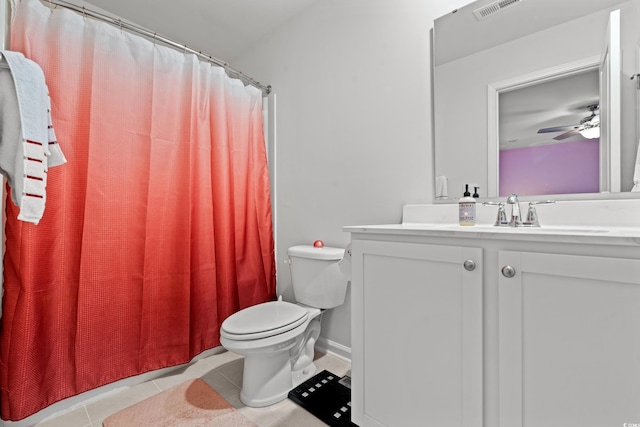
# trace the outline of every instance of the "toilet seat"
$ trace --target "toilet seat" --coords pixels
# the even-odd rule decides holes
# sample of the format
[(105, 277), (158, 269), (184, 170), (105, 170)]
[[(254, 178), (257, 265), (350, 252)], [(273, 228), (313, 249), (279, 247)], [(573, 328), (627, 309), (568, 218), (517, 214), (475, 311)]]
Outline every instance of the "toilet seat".
[(273, 301), (256, 305), (242, 310), (228, 317), (223, 323), (221, 327), (221, 336), (231, 340), (242, 341), (259, 339), (269, 337), (287, 332), (297, 327), (306, 322), (309, 316), (309, 311), (298, 305), (283, 301)]

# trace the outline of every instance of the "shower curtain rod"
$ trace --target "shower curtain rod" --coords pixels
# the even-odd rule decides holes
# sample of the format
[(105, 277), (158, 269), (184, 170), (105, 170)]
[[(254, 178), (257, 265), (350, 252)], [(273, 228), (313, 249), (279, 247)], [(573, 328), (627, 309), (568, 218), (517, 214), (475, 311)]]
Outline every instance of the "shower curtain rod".
[(273, 88), (269, 85), (266, 86), (241, 72), (233, 68), (226, 62), (212, 56), (193, 49), (189, 47), (185, 44), (181, 44), (168, 38), (139, 26), (124, 22), (120, 19), (113, 18), (98, 12), (61, 0), (40, 0), (44, 3), (48, 3), (50, 8), (54, 9), (56, 5), (76, 12), (110, 24), (134, 33), (138, 34), (167, 45), (179, 50), (193, 54), (203, 60), (224, 68), (226, 72), (251, 85), (260, 89), (268, 95)]

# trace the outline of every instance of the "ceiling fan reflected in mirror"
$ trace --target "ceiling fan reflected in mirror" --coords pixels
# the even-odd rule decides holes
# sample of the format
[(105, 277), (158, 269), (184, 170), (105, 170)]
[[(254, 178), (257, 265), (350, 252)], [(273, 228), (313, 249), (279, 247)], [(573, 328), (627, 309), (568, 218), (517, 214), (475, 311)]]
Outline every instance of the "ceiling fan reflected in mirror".
[(592, 104), (586, 107), (591, 113), (590, 115), (581, 119), (579, 124), (575, 125), (561, 126), (539, 129), (537, 133), (542, 133), (565, 132), (553, 138), (555, 140), (561, 140), (580, 135), (585, 138), (590, 139), (600, 138), (600, 115), (595, 113), (599, 110), (599, 104)]

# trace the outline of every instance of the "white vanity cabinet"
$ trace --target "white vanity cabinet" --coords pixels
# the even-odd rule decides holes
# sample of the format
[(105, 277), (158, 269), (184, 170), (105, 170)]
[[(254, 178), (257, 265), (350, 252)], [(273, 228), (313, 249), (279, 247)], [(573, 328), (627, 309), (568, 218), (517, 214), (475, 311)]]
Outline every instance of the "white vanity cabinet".
[[(354, 304), (352, 338), (352, 420), (360, 426), (482, 426), (482, 250), (478, 248), (379, 241), (354, 240), (352, 248), (352, 300)], [(423, 423), (427, 417), (430, 424)]]
[(640, 423), (640, 260), (634, 259), (553, 254), (510, 251), (499, 251), (499, 264), (502, 271), (499, 277), (499, 354), (500, 426), (518, 427), (529, 426), (574, 426), (578, 427), (621, 426)]
[[(613, 231), (603, 235), (564, 231), (554, 234), (548, 231), (495, 230), (490, 227), (435, 227), (398, 225), (390, 226), (345, 227), (352, 239), (352, 420), (361, 427), (450, 427), (592, 427), (640, 424), (640, 228), (631, 235)], [(475, 270), (464, 269), (467, 260), (475, 261)]]

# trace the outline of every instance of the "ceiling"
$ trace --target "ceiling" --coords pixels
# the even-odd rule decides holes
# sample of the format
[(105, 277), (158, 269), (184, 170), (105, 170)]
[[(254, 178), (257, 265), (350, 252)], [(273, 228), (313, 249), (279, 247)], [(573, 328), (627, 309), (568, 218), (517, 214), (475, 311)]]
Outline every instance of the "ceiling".
[[(626, 0), (521, 0), (493, 15), (489, 19), (477, 20), (472, 11), (496, 2), (496, 0), (476, 0), (439, 18), (435, 22), (436, 34), (434, 38), (435, 47), (434, 62), (436, 66), (503, 43), (552, 27), (591, 13), (618, 5)], [(463, 40), (463, 43), (451, 43), (452, 40)], [(527, 19), (519, 18), (526, 15)]]
[[(317, 0), (159, 0), (90, 0), (82, 3), (87, 3), (87, 7), (96, 6), (101, 9), (194, 49), (228, 62), (233, 66), (233, 60), (258, 41), (268, 36), (277, 28), (316, 2)], [(78, 5), (81, 0), (69, 0)]]
[(564, 132), (538, 134), (538, 129), (551, 127), (575, 125), (579, 124), (580, 120), (590, 115), (588, 105), (599, 104), (599, 73), (597, 68), (593, 70), (507, 92), (501, 93), (499, 97), (499, 137), (501, 150), (519, 148), (530, 146), (576, 141), (584, 138), (577, 136), (558, 141), (553, 139)]

